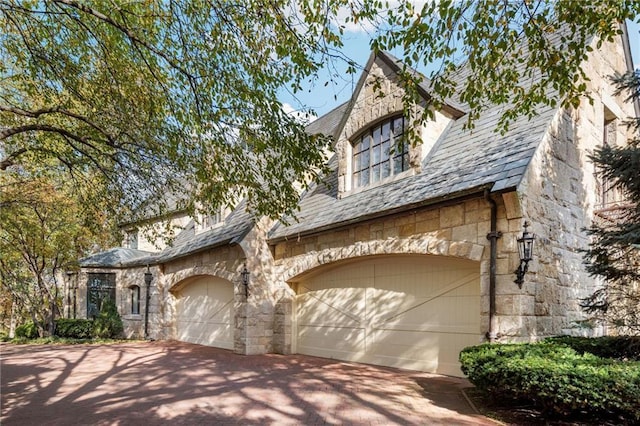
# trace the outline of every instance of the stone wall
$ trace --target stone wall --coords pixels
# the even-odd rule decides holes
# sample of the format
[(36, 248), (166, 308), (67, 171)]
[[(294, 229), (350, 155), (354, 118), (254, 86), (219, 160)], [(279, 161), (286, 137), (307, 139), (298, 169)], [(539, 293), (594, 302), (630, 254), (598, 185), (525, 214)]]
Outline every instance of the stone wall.
[[(489, 325), (489, 241), (486, 236), (490, 231), (490, 207), (484, 198), (476, 198), (454, 204), (411, 211), (320, 234), (277, 243), (273, 248), (275, 262), (274, 277), (277, 281), (286, 282), (315, 268), (335, 262), (375, 255), (398, 254), (424, 254), (462, 258), (480, 262), (482, 306), (481, 332), (487, 332)], [(525, 317), (534, 315), (534, 297), (521, 291), (514, 282), (514, 273), (519, 263), (516, 240), (521, 234), (523, 221), (518, 197), (515, 193), (494, 196), (497, 203), (497, 229), (503, 233), (497, 244), (497, 314), (500, 318), (498, 333), (503, 339), (520, 340), (531, 338), (529, 334), (535, 327), (535, 322)], [(291, 300), (295, 296), (292, 289), (277, 302), (274, 346), (279, 352), (288, 353), (291, 349)], [(529, 274), (525, 280), (534, 279)]]
[[(139, 339), (144, 338), (144, 320), (146, 301), (146, 287), (144, 279), (146, 267), (124, 269), (86, 268), (77, 275), (77, 279), (76, 306), (76, 318), (87, 318), (87, 286), (89, 273), (115, 273), (116, 281), (116, 305), (123, 322), (125, 337)], [(153, 280), (150, 289), (150, 296), (148, 330), (150, 338), (161, 339), (166, 338), (162, 325), (165, 306), (161, 300), (162, 288), (158, 282), (159, 268), (153, 267), (149, 269), (153, 276)], [(130, 287), (136, 285), (140, 287), (139, 314), (133, 314), (131, 306), (131, 291)], [(74, 307), (70, 307), (71, 312)]]
[[(538, 235), (537, 252), (532, 271), (532, 279), (523, 286), (523, 295), (527, 300), (524, 321), (527, 331), (533, 335), (566, 334), (598, 334), (602, 330), (588, 328), (587, 318), (579, 305), (579, 300), (593, 292), (597, 283), (584, 269), (581, 250), (587, 248), (589, 241), (584, 229), (591, 225), (596, 197), (595, 169), (588, 156), (603, 140), (605, 116), (605, 108), (614, 113), (622, 120), (634, 114), (631, 105), (625, 104), (622, 96), (614, 96), (615, 89), (607, 78), (617, 70), (622, 73), (626, 67), (622, 45), (618, 43), (604, 43), (600, 50), (596, 49), (594, 40), (594, 50), (584, 68), (591, 79), (587, 86), (593, 98), (593, 106), (584, 98), (580, 107), (573, 110), (562, 110), (558, 112), (544, 140), (536, 152), (519, 188), (523, 208), (533, 226), (533, 231)], [(618, 128), (617, 144), (625, 144), (626, 130), (621, 124)]]

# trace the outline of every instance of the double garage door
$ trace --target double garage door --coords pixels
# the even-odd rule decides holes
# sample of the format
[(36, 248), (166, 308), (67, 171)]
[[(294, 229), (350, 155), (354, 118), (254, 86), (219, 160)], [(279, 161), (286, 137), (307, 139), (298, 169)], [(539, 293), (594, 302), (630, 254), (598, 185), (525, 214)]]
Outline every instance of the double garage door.
[(294, 348), (298, 353), (452, 375), (461, 375), (458, 359), (459, 351), (467, 346), (478, 344), (482, 338), (480, 328), (480, 280), (478, 263), (465, 260), (426, 256), (376, 257), (321, 269), (293, 284), (297, 292), (294, 320)]
[(233, 284), (226, 280), (211, 276), (201, 276), (196, 278), (188, 283), (177, 293), (176, 318), (176, 338), (182, 341), (228, 349), (233, 349), (234, 343), (233, 333), (234, 329), (234, 297)]

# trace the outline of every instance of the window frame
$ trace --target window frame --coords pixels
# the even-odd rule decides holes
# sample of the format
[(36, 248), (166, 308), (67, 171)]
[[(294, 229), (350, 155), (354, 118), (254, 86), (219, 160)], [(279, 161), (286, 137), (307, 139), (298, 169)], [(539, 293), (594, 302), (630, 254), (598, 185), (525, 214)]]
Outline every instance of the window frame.
[[(351, 189), (357, 189), (373, 185), (398, 175), (410, 169), (409, 158), (409, 144), (405, 137), (407, 120), (403, 115), (394, 115), (378, 121), (356, 136), (351, 142)], [(403, 150), (396, 150), (400, 144)]]
[(133, 315), (140, 315), (140, 297), (141, 291), (140, 286), (136, 285), (132, 285), (129, 287), (130, 291), (130, 313)]
[(114, 303), (116, 303), (116, 273), (87, 273), (87, 318), (93, 318), (99, 314), (105, 300), (110, 300)]

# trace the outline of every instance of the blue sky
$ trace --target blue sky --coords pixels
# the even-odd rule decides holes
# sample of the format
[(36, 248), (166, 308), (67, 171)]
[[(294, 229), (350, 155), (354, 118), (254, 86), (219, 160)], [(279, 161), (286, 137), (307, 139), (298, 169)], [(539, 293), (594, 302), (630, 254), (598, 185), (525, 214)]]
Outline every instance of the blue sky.
[[(333, 81), (330, 81), (331, 72), (325, 71), (315, 83), (308, 82), (305, 91), (296, 94), (297, 100), (288, 94), (283, 93), (280, 100), (286, 104), (286, 108), (290, 110), (296, 110), (303, 106), (314, 109), (318, 115), (322, 115), (349, 99), (360, 75), (361, 74), (349, 75), (345, 72), (346, 64), (340, 63), (337, 69), (333, 71)], [(345, 33), (343, 51), (352, 59), (363, 67), (370, 55), (368, 35), (362, 31), (350, 31)], [(640, 70), (640, 26), (638, 22), (627, 21), (632, 54), (635, 68)]]

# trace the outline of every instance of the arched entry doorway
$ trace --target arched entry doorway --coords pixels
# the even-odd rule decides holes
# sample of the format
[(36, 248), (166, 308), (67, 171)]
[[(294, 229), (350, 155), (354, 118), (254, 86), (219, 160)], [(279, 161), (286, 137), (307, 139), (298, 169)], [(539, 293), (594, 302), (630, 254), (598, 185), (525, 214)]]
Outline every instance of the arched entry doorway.
[(297, 293), (294, 306), (294, 351), (303, 354), (453, 375), (462, 375), (458, 361), (459, 350), (467, 346), (477, 344), (482, 340), (480, 321), (480, 267), (478, 262), (448, 257), (421, 255), (390, 255), (361, 258), (324, 266), (291, 280), (290, 284)]
[(177, 300), (176, 307), (176, 339), (182, 341), (228, 349), (234, 349), (234, 291), (233, 284), (229, 281), (215, 276), (198, 276), (179, 284), (173, 292)]

